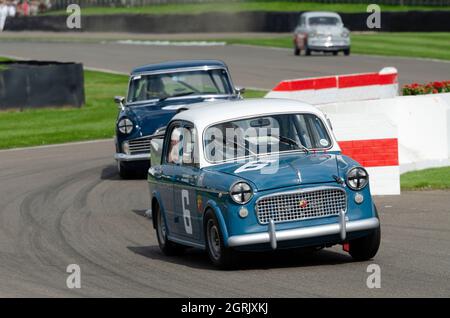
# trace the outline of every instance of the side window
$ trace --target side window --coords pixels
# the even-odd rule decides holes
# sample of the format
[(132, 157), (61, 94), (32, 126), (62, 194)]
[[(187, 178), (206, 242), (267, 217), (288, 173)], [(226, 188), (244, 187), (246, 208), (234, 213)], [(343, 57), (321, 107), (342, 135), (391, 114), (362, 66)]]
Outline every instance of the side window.
[(176, 164), (180, 164), (182, 160), (183, 151), (182, 144), (183, 137), (182, 132), (182, 128), (178, 125), (173, 127), (171, 132), (170, 135), (170, 139), (168, 143), (168, 150), (166, 154), (166, 162), (169, 163)]
[(301, 15), (299, 25), (302, 27), (306, 26), (305, 25), (305, 18), (306, 17), (302, 16)]
[(195, 165), (198, 161), (198, 148), (196, 142), (196, 130), (191, 127), (184, 127), (180, 125), (175, 125), (177, 126), (173, 126), (168, 143), (168, 150), (166, 154), (166, 162), (172, 164)]

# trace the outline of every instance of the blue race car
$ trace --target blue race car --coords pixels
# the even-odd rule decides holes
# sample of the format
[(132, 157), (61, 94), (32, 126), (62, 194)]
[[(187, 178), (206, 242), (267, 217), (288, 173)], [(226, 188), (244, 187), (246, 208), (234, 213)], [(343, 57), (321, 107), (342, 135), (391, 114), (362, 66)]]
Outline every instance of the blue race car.
[(117, 118), (115, 142), (116, 150), (115, 156), (120, 176), (124, 178), (128, 178), (148, 169), (150, 162), (150, 136), (158, 132), (158, 129), (163, 129), (180, 108), (193, 103), (212, 101), (219, 99), (240, 99), (244, 90), (234, 87), (227, 67), (223, 62), (215, 60), (190, 60), (186, 61), (174, 61), (143, 66), (133, 69), (130, 78), (127, 98), (119, 96), (115, 97), (115, 102), (119, 105), (120, 111)]
[(255, 99), (238, 101), (217, 102), (212, 105), (199, 104), (177, 114), (170, 122), (164, 134), (155, 135), (151, 146), (152, 166), (147, 173), (151, 200), (151, 213), (160, 248), (167, 255), (177, 254), (187, 246), (205, 249), (214, 264), (223, 267), (233, 266), (237, 249), (243, 251), (310, 247), (319, 248), (342, 244), (355, 260), (368, 260), (376, 255), (380, 242), (380, 224), (376, 208), (371, 197), (368, 172), (352, 159), (341, 154), (339, 146), (332, 132), (331, 124), (320, 110), (308, 104), (284, 99)]

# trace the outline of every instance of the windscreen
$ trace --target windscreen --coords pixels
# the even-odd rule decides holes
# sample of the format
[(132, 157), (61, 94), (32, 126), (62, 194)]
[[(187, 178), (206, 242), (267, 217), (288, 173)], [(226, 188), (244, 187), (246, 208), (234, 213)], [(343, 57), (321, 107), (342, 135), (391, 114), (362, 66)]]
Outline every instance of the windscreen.
[(205, 155), (206, 159), (211, 162), (217, 162), (249, 156), (278, 152), (297, 151), (302, 151), (306, 152), (312, 149), (325, 149), (331, 147), (331, 140), (322, 120), (315, 115), (306, 114), (291, 114), (271, 115), (238, 120), (229, 121), (211, 126), (206, 130), (204, 135)]
[(336, 25), (340, 23), (340, 20), (336, 17), (312, 17), (307, 21), (309, 21), (309, 25), (313, 26), (322, 25), (329, 25), (331, 26)]
[(130, 103), (150, 100), (155, 99), (165, 99), (174, 97), (202, 95), (217, 95), (232, 94), (231, 85), (229, 81), (227, 72), (223, 69), (216, 69), (212, 70), (204, 70), (166, 73), (162, 74), (146, 75), (138, 75), (131, 78), (127, 101)]

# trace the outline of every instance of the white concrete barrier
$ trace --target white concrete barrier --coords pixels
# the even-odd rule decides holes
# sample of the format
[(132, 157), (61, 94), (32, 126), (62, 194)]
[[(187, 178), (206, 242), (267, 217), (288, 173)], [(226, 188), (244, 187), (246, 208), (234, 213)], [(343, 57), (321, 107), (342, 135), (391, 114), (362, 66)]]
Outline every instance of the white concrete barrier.
[(390, 122), (386, 116), (382, 114), (373, 115), (355, 114), (342, 114), (331, 112), (327, 114), (333, 125), (333, 131), (339, 143), (342, 153), (352, 158), (357, 161), (369, 171), (371, 191), (373, 195), (389, 195), (400, 194), (400, 188), (398, 150), (398, 133), (396, 125)]
[(281, 81), (266, 97), (296, 99), (314, 104), (328, 115), (332, 122), (336, 136), (343, 153), (353, 158), (367, 168), (371, 176), (371, 188), (373, 194), (400, 194), (400, 173), (433, 167), (450, 165), (450, 93), (414, 96), (398, 96), (398, 76), (396, 68), (388, 67), (376, 73), (357, 74)]
[[(445, 166), (450, 165), (450, 93), (413, 96), (401, 96), (393, 98), (374, 100), (330, 103), (316, 106), (328, 115), (331, 119), (351, 115), (357, 120), (379, 115), (383, 115), (394, 125), (398, 127), (399, 158), (400, 173), (432, 167)], [(372, 131), (375, 135), (384, 128), (373, 127)], [(359, 132), (348, 132), (357, 137)], [(341, 125), (337, 121), (334, 125)]]

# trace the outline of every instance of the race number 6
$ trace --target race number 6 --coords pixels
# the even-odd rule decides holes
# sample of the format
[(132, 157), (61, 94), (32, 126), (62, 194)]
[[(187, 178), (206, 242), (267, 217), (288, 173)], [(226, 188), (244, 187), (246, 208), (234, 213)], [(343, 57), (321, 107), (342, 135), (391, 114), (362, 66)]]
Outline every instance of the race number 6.
[(186, 208), (186, 205), (189, 205), (189, 192), (186, 190), (182, 190), (181, 192), (182, 200), (183, 218), (185, 230), (187, 234), (192, 234), (192, 227), (190, 210)]

